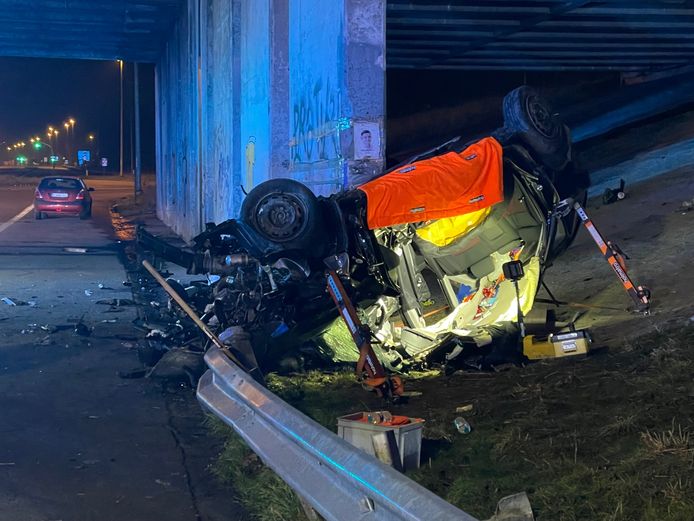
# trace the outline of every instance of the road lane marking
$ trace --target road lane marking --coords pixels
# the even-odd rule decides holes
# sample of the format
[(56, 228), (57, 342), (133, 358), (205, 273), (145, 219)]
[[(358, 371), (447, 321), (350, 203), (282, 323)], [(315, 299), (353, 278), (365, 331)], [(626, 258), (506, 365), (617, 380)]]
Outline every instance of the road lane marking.
[(19, 213), (13, 217), (8, 221), (0, 225), (0, 233), (4, 231), (12, 225), (21, 219), (26, 215), (33, 210), (33, 203), (24, 209)]

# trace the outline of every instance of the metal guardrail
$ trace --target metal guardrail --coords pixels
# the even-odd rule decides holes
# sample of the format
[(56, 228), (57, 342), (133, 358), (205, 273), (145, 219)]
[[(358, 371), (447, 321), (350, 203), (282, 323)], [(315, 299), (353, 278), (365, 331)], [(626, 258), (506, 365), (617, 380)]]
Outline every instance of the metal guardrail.
[(210, 369), (200, 380), (197, 393), (199, 401), (209, 410), (237, 431), (256, 454), (327, 521), (354, 521), (358, 520), (407, 521), (473, 521), (477, 520), (373, 457), (354, 447), (286, 403), (256, 382), (251, 377), (235, 366), (218, 348), (212, 347), (204, 357)]

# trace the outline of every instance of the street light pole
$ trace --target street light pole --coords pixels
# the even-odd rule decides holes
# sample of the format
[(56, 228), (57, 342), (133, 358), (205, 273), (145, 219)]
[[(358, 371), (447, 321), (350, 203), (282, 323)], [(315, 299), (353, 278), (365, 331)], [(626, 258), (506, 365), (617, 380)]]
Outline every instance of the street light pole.
[[(55, 154), (53, 148), (51, 144), (42, 141), (37, 137), (35, 141), (40, 144), (46, 146), (50, 149), (51, 153), (51, 158), (50, 162), (52, 165), (52, 169), (55, 169), (55, 163), (52, 159), (52, 158)], [(50, 142), (50, 137), (49, 140)]]
[(73, 155), (75, 155), (75, 165), (77, 165), (78, 161), (76, 157), (77, 153), (77, 145), (74, 132), (75, 120), (74, 118), (69, 118), (68, 123), (70, 124), (71, 142), (71, 150)]
[(123, 87), (123, 60), (118, 60), (120, 69), (120, 158), (119, 162), (120, 174), (121, 178), (123, 175), (123, 163), (124, 147), (123, 124), (124, 110)]
[(141, 172), (141, 153), (140, 130), (140, 110), (139, 87), (139, 78), (138, 73), (139, 63), (134, 63), (134, 103), (135, 135), (135, 172), (134, 187), (135, 195), (142, 193)]

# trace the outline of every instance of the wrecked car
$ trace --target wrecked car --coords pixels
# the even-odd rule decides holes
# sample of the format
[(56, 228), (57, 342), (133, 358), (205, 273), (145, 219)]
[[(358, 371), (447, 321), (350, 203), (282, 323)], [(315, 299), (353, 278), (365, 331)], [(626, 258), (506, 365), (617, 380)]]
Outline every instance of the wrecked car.
[[(211, 225), (193, 240), (193, 251), (183, 259), (189, 273), (219, 275), (206, 316), (219, 331), (240, 326), (251, 335), (254, 352), (262, 368), (274, 368), (286, 355), (326, 329), (339, 314), (326, 288), (326, 273), (336, 273), (361, 321), (368, 326), (379, 359), (390, 369), (487, 353), (514, 329), (519, 306), (524, 314), (530, 310), (545, 270), (572, 241), (581, 221), (574, 215), (553, 215), (553, 208), (565, 197), (584, 198), (587, 184), (573, 164), (569, 131), (534, 89), (522, 86), (505, 96), (503, 104), (504, 125), (489, 135), (467, 142), (459, 138), (417, 157), (356, 188), (327, 196), (316, 196), (307, 186), (293, 179), (272, 179), (254, 187), (243, 201), (239, 218)], [(504, 277), (502, 266), (509, 261), (521, 261), (525, 275), (516, 288)]]

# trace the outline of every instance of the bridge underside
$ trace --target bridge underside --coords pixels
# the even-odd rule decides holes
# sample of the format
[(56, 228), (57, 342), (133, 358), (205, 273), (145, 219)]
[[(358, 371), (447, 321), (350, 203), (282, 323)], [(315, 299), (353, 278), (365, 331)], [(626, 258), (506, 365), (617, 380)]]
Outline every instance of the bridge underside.
[[(694, 57), (694, 10), (686, 0), (661, 1), (505, 0), (469, 0), (434, 2), (430, 0), (338, 0), (327, 2), (320, 0), (95, 0), (6, 0), (0, 17), (0, 56), (120, 60), (156, 63), (158, 205), (161, 218), (187, 238), (199, 232), (205, 221), (220, 221), (236, 214), (245, 190), (270, 177), (293, 177), (306, 182), (319, 194), (361, 182), (378, 173), (384, 164), (385, 68), (425, 71), (440, 69), (540, 71), (613, 71), (635, 74), (687, 69)], [(367, 129), (374, 135), (373, 148), (365, 154), (356, 136)]]

